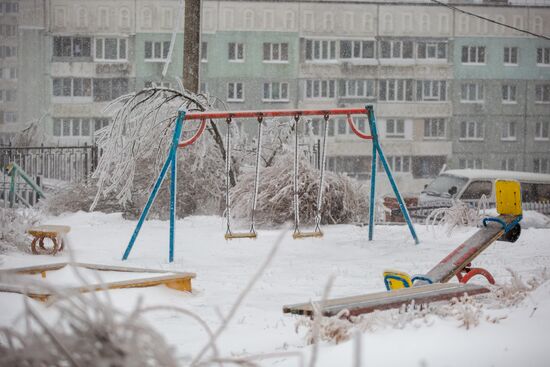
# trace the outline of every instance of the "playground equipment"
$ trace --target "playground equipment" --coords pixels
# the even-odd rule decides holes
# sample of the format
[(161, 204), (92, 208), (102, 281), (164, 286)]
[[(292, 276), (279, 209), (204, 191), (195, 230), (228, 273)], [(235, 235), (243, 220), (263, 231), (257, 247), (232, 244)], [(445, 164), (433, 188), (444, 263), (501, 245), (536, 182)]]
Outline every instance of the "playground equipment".
[[(170, 196), (170, 229), (169, 262), (173, 262), (174, 248), (175, 199), (177, 168), (176, 163), (178, 147), (183, 147), (193, 144), (203, 133), (207, 120), (224, 119), (229, 125), (235, 118), (255, 118), (261, 124), (265, 118), (276, 117), (293, 117), (297, 126), (302, 116), (321, 116), (325, 119), (323, 156), (321, 168), (319, 191), (317, 201), (316, 229), (312, 232), (301, 232), (299, 228), (299, 217), (296, 212), (298, 208), (297, 187), (297, 179), (298, 165), (295, 147), (294, 184), (295, 227), (294, 238), (313, 237), (321, 237), (322, 233), (319, 226), (326, 153), (326, 138), (328, 126), (328, 121), (331, 116), (346, 116), (351, 129), (359, 138), (372, 141), (371, 185), (370, 194), (370, 203), (375, 203), (375, 188), (377, 169), (377, 157), (379, 157), (383, 167), (415, 243), (419, 243), (416, 233), (401, 195), (398, 189), (388, 164), (379, 141), (373, 106), (368, 105), (364, 108), (344, 108), (320, 110), (285, 110), (251, 111), (201, 112), (189, 113), (183, 108), (178, 111), (171, 145), (168, 156), (154, 185), (151, 193), (136, 226), (122, 259), (126, 261), (132, 249), (139, 232), (170, 166), (171, 169)], [(252, 220), (250, 233), (232, 233), (229, 220), (230, 214), (229, 177), (226, 178), (226, 201), (228, 221), (226, 239), (235, 238), (256, 238), (254, 223), (255, 202), (258, 190), (259, 164), (259, 148), (256, 159), (256, 176), (253, 205), (251, 216)], [(184, 121), (200, 120), (201, 124), (194, 135), (186, 141), (179, 143)], [(369, 135), (360, 132), (354, 124), (352, 115), (367, 115), (371, 134)], [(369, 241), (373, 239), (374, 227), (374, 205), (369, 206)], [(226, 173), (230, 172), (230, 149), (226, 151)], [(228, 130), (227, 142), (227, 148), (231, 148), (230, 133)], [(261, 130), (257, 141), (261, 146)]]
[(41, 188), (19, 165), (13, 162), (6, 165), (6, 172), (10, 178), (9, 195), (8, 194), (10, 208), (13, 208), (17, 199), (28, 207), (31, 207), (31, 204), (20, 195), (18, 193), (16, 189), (16, 184), (18, 176), (36, 193), (37, 197), (45, 198), (46, 196)]
[[(176, 290), (188, 292), (192, 291), (191, 280), (197, 276), (193, 273), (116, 266), (82, 263), (70, 263), (64, 262), (51, 264), (7, 269), (0, 270), (0, 278), (10, 283), (0, 283), (0, 292), (17, 293), (23, 294), (43, 302), (52, 300), (59, 296), (75, 293), (82, 293), (113, 289), (149, 287), (163, 285)], [(70, 266), (79, 269), (82, 278), (86, 269), (103, 273), (102, 278), (109, 272), (119, 280), (107, 282), (97, 282), (97, 277), (92, 277), (95, 281), (94, 283), (64, 286), (59, 286), (54, 289), (50, 286), (40, 286), (37, 279), (30, 276), (34, 274), (41, 274), (41, 278), (47, 278), (48, 273), (54, 279), (67, 278), (62, 274), (55, 274), (55, 272)]]
[[(53, 255), (64, 250), (64, 237), (70, 230), (70, 226), (60, 225), (41, 225), (29, 228), (27, 231), (33, 238), (31, 245), (31, 250), (33, 254), (46, 254)], [(51, 249), (47, 249), (44, 244), (46, 237), (51, 241), (53, 245)]]
[[(480, 229), (462, 244), (442, 260), (426, 274), (411, 276), (404, 272), (390, 270), (384, 271), (384, 283), (388, 292), (382, 292), (358, 296), (335, 299), (326, 301), (325, 306), (322, 310), (323, 315), (330, 316), (337, 314), (342, 310), (346, 309), (353, 315), (400, 307), (411, 303), (422, 304), (449, 299), (467, 294), (471, 296), (489, 292), (488, 288), (479, 285), (465, 284), (476, 275), (484, 276), (490, 284), (496, 284), (493, 276), (485, 269), (471, 267), (472, 261), (487, 248), (497, 240), (515, 242), (518, 238), (521, 231), (519, 223), (522, 217), (520, 184), (515, 181), (499, 181), (495, 182), (497, 202), (497, 210), (499, 216), (492, 218), (485, 218)], [(285, 306), (282, 312), (304, 315), (313, 315), (313, 309), (311, 302)], [(445, 284), (455, 276), (460, 284)]]

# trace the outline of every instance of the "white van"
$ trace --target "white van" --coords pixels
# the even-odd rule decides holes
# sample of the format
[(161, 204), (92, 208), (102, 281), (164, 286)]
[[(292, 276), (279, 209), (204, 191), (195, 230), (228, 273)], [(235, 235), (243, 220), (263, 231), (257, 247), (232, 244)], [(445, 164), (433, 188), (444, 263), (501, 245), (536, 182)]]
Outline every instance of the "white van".
[(526, 203), (537, 202), (550, 202), (550, 174), (531, 173), (525, 172), (508, 171), (488, 170), (461, 169), (444, 171), (436, 179), (426, 186), (419, 196), (418, 206), (449, 206), (454, 198), (466, 202), (479, 200), (484, 194), (490, 203), (495, 203), (495, 194), (494, 189), (496, 180), (515, 180), (521, 182), (522, 202)]

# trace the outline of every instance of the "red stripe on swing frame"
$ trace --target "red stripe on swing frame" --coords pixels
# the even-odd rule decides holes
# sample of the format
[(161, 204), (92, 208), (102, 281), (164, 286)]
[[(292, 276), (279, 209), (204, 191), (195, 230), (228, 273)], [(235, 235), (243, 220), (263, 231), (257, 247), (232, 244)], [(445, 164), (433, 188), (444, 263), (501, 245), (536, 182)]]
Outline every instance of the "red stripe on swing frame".
[(327, 115), (342, 115), (367, 114), (367, 108), (337, 108), (335, 109), (326, 109), (320, 110), (316, 109), (308, 110), (278, 110), (240, 111), (222, 112), (218, 111), (214, 112), (195, 112), (186, 114), (185, 120), (220, 119), (235, 118), (255, 118), (262, 117), (309, 116), (318, 115), (322, 116)]

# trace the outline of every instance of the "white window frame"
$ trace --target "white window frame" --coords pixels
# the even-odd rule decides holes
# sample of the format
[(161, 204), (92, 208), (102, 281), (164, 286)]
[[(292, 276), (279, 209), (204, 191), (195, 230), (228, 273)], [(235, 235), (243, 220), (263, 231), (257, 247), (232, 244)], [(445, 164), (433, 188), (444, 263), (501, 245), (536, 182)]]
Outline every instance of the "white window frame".
[[(92, 118), (68, 117), (66, 118), (60, 117), (62, 118), (54, 118), (53, 121), (52, 132), (52, 136), (59, 138), (89, 138), (93, 136), (96, 130), (95, 127), (96, 123), (95, 122), (96, 119)], [(88, 130), (88, 134), (83, 134), (84, 126), (86, 122), (88, 126), (86, 130)], [(59, 133), (55, 132), (59, 128)], [(108, 125), (108, 119), (106, 119), (107, 123)]]
[(517, 139), (517, 129), (518, 125), (516, 121), (506, 121), (502, 123), (501, 128), (501, 141), (516, 141)]
[(536, 54), (537, 60), (537, 66), (548, 67), (550, 67), (550, 47), (538, 47), (537, 50), (537, 56)]
[(204, 41), (202, 41), (201, 44), (201, 51), (200, 56), (202, 64), (203, 63), (207, 63), (208, 61), (208, 42)]
[[(107, 62), (127, 62), (128, 58), (128, 42), (126, 38), (116, 37), (95, 37), (93, 44), (93, 53), (94, 61)], [(116, 40), (116, 58), (110, 59), (105, 58), (105, 50), (106, 40), (112, 40)], [(121, 57), (121, 45), (124, 44), (124, 55), (125, 56)], [(101, 54), (98, 58), (98, 52), (101, 52)], [(101, 42), (101, 46), (97, 45)]]
[(243, 63), (245, 60), (245, 46), (243, 43), (233, 42), (229, 42), (228, 45), (228, 62)]
[[(332, 79), (306, 79), (305, 98), (308, 99), (331, 99), (337, 97), (336, 88), (336, 80)], [(318, 93), (315, 92), (317, 88)]]
[[(365, 61), (370, 60), (374, 61), (376, 58), (376, 40), (359, 40), (343, 39), (345, 40), (340, 40), (339, 44), (340, 48), (339, 53), (341, 61)], [(348, 57), (344, 56), (342, 53), (344, 49), (344, 43), (350, 42), (350, 56)], [(365, 56), (366, 51), (365, 51), (368, 46), (369, 43), (372, 50), (372, 56), (370, 57)]]
[(517, 86), (514, 84), (505, 84), (503, 85), (502, 86), (502, 103), (505, 104), (517, 104)]
[[(262, 102), (289, 102), (289, 86), (288, 82), (267, 82), (263, 84), (263, 95)], [(273, 92), (278, 89), (278, 96), (276, 99)], [(265, 95), (267, 91), (267, 96)], [(285, 93), (282, 92), (285, 91)]]
[(411, 156), (387, 156), (387, 162), (389, 166), (392, 173), (399, 174), (404, 174), (412, 172), (412, 161)]
[(540, 104), (549, 104), (550, 102), (550, 84), (539, 84), (535, 86), (535, 103)]
[[(241, 82), (230, 82), (228, 83), (227, 84), (227, 102), (244, 102), (245, 98), (244, 84)], [(239, 90), (239, 86), (240, 86), (241, 96), (238, 95)]]
[(385, 137), (389, 139), (405, 139), (405, 119), (399, 118), (386, 118), (386, 124)]
[[(446, 139), (446, 128), (447, 124), (445, 118), (426, 118), (424, 121), (424, 139), (431, 140), (441, 140)], [(432, 134), (435, 128), (436, 134)], [(441, 127), (442, 124), (442, 129)]]
[[(483, 84), (476, 82), (466, 82), (461, 84), (461, 100), (460, 98), (461, 103), (484, 103), (484, 91)], [(476, 96), (471, 96), (472, 92)]]
[(537, 141), (549, 141), (550, 139), (550, 121), (537, 121), (535, 124), (535, 131), (534, 140)]
[[(487, 58), (486, 46), (470, 46), (464, 45), (466, 46), (462, 46), (461, 60), (463, 65), (485, 65)], [(464, 50), (467, 49), (466, 58), (466, 62), (464, 59)], [(483, 59), (484, 60), (480, 61), (480, 55), (483, 54)]]
[[(410, 102), (414, 100), (413, 80), (409, 79), (380, 79), (379, 82), (378, 92), (379, 96), (379, 101), (384, 102)], [(410, 98), (407, 98), (407, 89), (410, 89)], [(390, 96), (393, 89), (393, 98), (390, 98)], [(399, 98), (401, 89), (401, 93), (403, 98)], [(385, 90), (385, 94), (383, 97), (382, 94)]]
[[(543, 158), (539, 157), (533, 159), (533, 171), (537, 173), (550, 173), (550, 159), (548, 158)], [(538, 169), (535, 169), (535, 165), (538, 165)]]
[(459, 160), (459, 168), (462, 169), (482, 169), (483, 167), (483, 162), (481, 159), (477, 158), (462, 158), (460, 159)]
[[(515, 46), (505, 46), (503, 50), (503, 64), (506, 66), (518, 66), (519, 64), (519, 48)], [(515, 63), (514, 61), (515, 58)]]
[[(279, 63), (288, 64), (289, 60), (289, 44), (285, 42), (276, 43), (268, 42), (264, 42), (262, 50), (262, 63)], [(283, 50), (286, 50), (286, 54), (283, 53)]]
[[(421, 41), (416, 44), (416, 57), (418, 61), (441, 62), (446, 62), (448, 57), (448, 46), (447, 42), (429, 41)], [(442, 46), (444, 50), (444, 56), (440, 58), (439, 48)], [(424, 44), (425, 50), (425, 55), (422, 55), (420, 49)], [(435, 56), (430, 56), (430, 51), (433, 50)]]
[(417, 98), (418, 101), (437, 102), (443, 102), (447, 101), (447, 80), (416, 80), (418, 93)]
[[(379, 42), (379, 46), (378, 55), (380, 60), (391, 60), (414, 61), (414, 42), (407, 40), (382, 40)], [(411, 57), (403, 57), (404, 51), (404, 46), (405, 42), (411, 43)], [(384, 57), (382, 49), (383, 43), (389, 43), (389, 57)]]
[(315, 63), (332, 63), (337, 62), (337, 41), (328, 39), (307, 39), (305, 42), (305, 58), (306, 62)]
[[(485, 124), (481, 121), (460, 121), (460, 130), (459, 141), (483, 141), (485, 133)], [(465, 137), (462, 133), (464, 124), (465, 126)]]
[[(167, 60), (167, 56), (169, 52), (170, 41), (144, 41), (144, 62), (164, 62)], [(151, 56), (149, 59), (146, 54), (147, 45), (149, 42), (151, 45)], [(156, 54), (156, 45), (159, 44), (160, 57), (156, 57), (155, 52)], [(166, 58), (165, 56), (166, 53)]]
[[(376, 84), (374, 79), (347, 79), (342, 82), (340, 91), (339, 96), (345, 98), (376, 98)], [(359, 92), (363, 91), (363, 93)]]
[[(67, 102), (73, 102), (80, 103), (93, 100), (93, 82), (92, 78), (63, 77), (52, 77), (52, 98), (55, 100), (61, 100), (66, 103)], [(83, 91), (84, 89), (84, 81), (87, 81), (89, 84), (89, 95), (79, 96), (75, 96), (75, 80), (81, 80)], [(56, 81), (61, 82), (61, 87), (62, 95), (55, 95), (55, 87)], [(63, 92), (65, 85), (64, 85), (68, 80), (70, 84), (70, 95), (64, 95)]]
[(506, 158), (501, 160), (501, 170), (514, 171), (515, 169), (515, 159), (513, 158)]

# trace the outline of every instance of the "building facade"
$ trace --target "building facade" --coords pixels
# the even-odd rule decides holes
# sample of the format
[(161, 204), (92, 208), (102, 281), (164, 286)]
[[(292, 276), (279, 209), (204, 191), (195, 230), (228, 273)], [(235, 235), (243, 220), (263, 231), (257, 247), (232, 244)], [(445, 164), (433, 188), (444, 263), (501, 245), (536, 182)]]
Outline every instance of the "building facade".
[[(550, 172), (550, 41), (528, 35), (431, 3), (385, 3), (370, 1), (277, 2), (261, 1), (218, 1), (202, 2), (201, 89), (221, 99), (231, 109), (323, 108), (374, 105), (380, 133), (389, 162), (400, 181), (411, 183), (410, 190), (415, 192), (445, 165), (456, 168), (488, 168)], [(0, 79), (1, 86), (14, 83), (17, 89), (17, 103), (0, 102), (3, 112), (13, 107), (17, 116), (5, 118), (0, 126), (4, 135), (21, 128), (25, 122), (40, 119), (51, 142), (62, 144), (93, 143), (93, 132), (110, 122), (103, 109), (117, 96), (152, 85), (177, 86), (176, 78), (182, 74), (183, 25), (177, 19), (179, 0), (123, 0), (115, 2), (104, 0), (20, 0), (20, 7), (28, 10), (19, 15), (17, 36), (2, 37), (2, 46), (19, 48), (19, 57), (0, 58), (2, 69), (9, 61), (17, 66), (17, 83)], [(328, 169), (366, 179), (370, 171), (370, 150), (354, 136), (343, 120), (330, 120), (327, 158)], [(510, 5), (464, 4), (459, 8), (539, 34), (550, 35), (550, 7), (530, 7)], [(172, 31), (180, 23), (171, 61), (167, 66)], [(319, 121), (312, 121), (313, 134), (321, 132)], [(365, 130), (366, 120), (358, 118), (356, 124)]]

